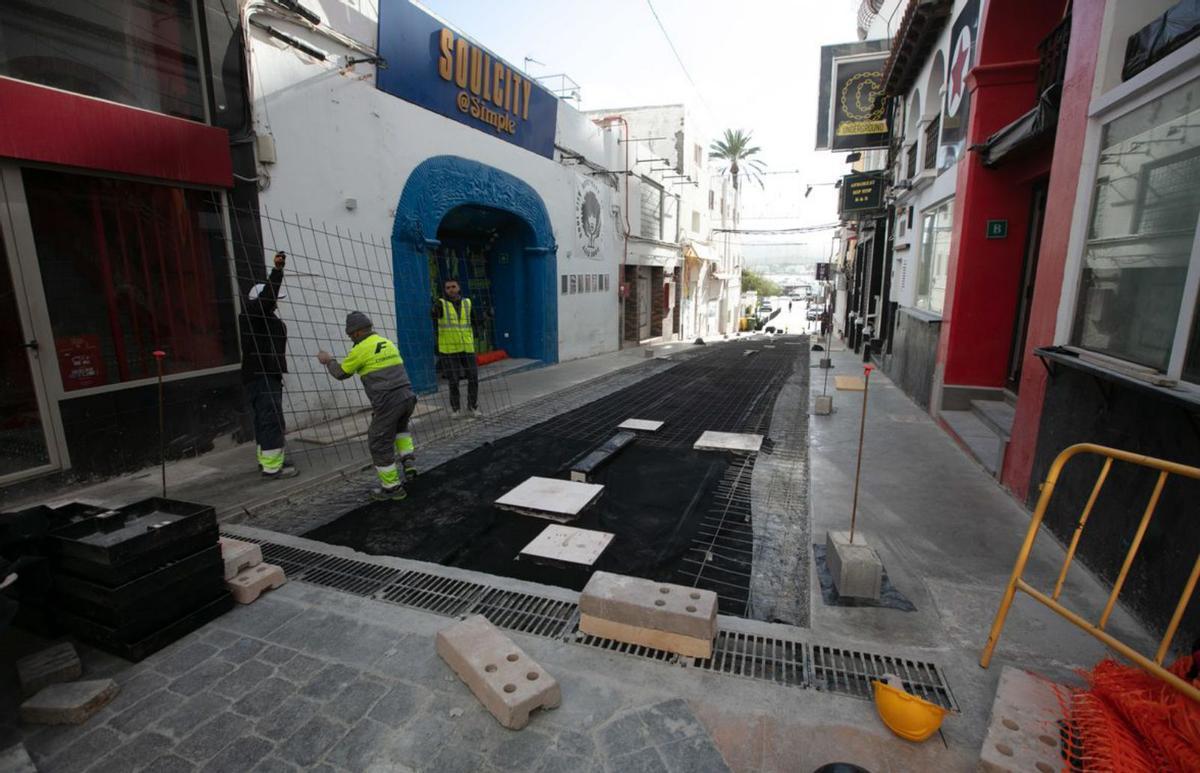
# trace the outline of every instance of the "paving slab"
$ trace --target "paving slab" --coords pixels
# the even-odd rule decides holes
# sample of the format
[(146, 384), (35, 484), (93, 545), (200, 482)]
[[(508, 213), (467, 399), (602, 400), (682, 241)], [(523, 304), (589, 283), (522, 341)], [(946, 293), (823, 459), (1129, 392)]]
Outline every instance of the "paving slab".
[(643, 419), (631, 418), (626, 420), (617, 426), (618, 429), (632, 430), (650, 432), (654, 432), (660, 429), (664, 425), (664, 421), (647, 420)]
[(23, 722), (34, 724), (82, 724), (115, 698), (119, 691), (117, 683), (111, 679), (103, 679), (54, 684), (47, 686), (20, 705), (20, 717)]
[(0, 771), (7, 773), (39, 773), (23, 744), (18, 743), (0, 752)]
[(554, 709), (561, 703), (561, 692), (557, 681), (511, 640), (481, 615), (476, 615), (437, 631), (436, 651), (471, 690), (502, 726), (518, 731), (527, 725), (532, 711), (539, 708)]
[(520, 555), (589, 566), (593, 565), (609, 545), (614, 537), (613, 533), (578, 528), (555, 524), (546, 527), (539, 535), (522, 549)]
[(748, 433), (737, 433), (719, 432), (710, 430), (703, 433), (693, 446), (697, 450), (731, 451), (749, 453), (755, 453), (760, 450), (763, 440), (763, 435)]
[(556, 520), (573, 520), (599, 497), (603, 489), (603, 485), (534, 476), (528, 479), (495, 501), (495, 506), (511, 510), (524, 514)]
[(17, 663), (17, 671), (23, 694), (29, 696), (52, 684), (78, 679), (82, 674), (82, 665), (74, 646), (69, 642), (62, 642), (33, 654), (19, 659)]

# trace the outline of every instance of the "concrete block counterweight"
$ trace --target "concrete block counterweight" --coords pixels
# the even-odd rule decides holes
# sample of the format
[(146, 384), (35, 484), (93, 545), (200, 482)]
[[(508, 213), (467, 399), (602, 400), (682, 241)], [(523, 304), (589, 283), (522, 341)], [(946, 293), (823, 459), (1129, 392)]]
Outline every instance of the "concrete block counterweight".
[(714, 592), (685, 586), (667, 584), (604, 572), (595, 572), (580, 596), (580, 629), (583, 633), (700, 658), (711, 657), (713, 642), (717, 632), (717, 596)]

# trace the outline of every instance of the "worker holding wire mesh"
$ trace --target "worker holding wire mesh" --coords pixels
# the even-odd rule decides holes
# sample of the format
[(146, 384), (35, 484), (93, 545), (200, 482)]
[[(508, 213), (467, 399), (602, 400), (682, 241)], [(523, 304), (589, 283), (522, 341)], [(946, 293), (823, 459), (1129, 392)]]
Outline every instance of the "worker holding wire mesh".
[(243, 355), (241, 373), (247, 400), (253, 413), (258, 466), (264, 479), (275, 480), (292, 477), (297, 474), (296, 468), (284, 462), (285, 424), (283, 410), (283, 376), (287, 371), (287, 326), (276, 313), (279, 301), (287, 297), (282, 285), (287, 255), (281, 251), (274, 255), (274, 266), (266, 283), (256, 283), (250, 290), (238, 320)]
[[(373, 322), (362, 312), (354, 311), (347, 315), (345, 331), (354, 344), (340, 364), (329, 352), (318, 351), (317, 359), (335, 379), (343, 380), (359, 374), (373, 411), (368, 434), (369, 448), (381, 486), (372, 492), (371, 499), (399, 501), (407, 497), (403, 483), (417, 475), (414, 442), (408, 426), (417, 401), (399, 351), (396, 344), (373, 331)], [(398, 470), (397, 457), (402, 465)]]

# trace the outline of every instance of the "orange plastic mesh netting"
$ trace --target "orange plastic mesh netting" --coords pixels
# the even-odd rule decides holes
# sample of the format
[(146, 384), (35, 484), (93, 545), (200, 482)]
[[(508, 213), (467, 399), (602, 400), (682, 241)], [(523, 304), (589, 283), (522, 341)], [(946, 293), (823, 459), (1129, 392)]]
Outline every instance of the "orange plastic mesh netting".
[[(1139, 669), (1110, 660), (1103, 660), (1089, 672), (1082, 673), (1090, 685), (1089, 689), (1076, 693), (1071, 703), (1071, 721), (1077, 737), (1080, 756), (1088, 769), (1137, 772), (1144, 771), (1200, 771), (1200, 705), (1158, 679)], [(1200, 685), (1193, 670), (1194, 655), (1180, 658), (1169, 668), (1172, 673)]]

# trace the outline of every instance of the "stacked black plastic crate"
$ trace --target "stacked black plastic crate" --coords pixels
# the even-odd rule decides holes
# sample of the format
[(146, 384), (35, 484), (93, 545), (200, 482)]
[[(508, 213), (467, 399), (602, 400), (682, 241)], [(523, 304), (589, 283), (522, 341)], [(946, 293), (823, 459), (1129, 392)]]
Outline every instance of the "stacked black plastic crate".
[(138, 661), (228, 611), (233, 603), (225, 584), (215, 511), (209, 506), (153, 497), (116, 510), (101, 512), (50, 531), (45, 542), (54, 578), (55, 620), (61, 627), (81, 639), (128, 660)]

